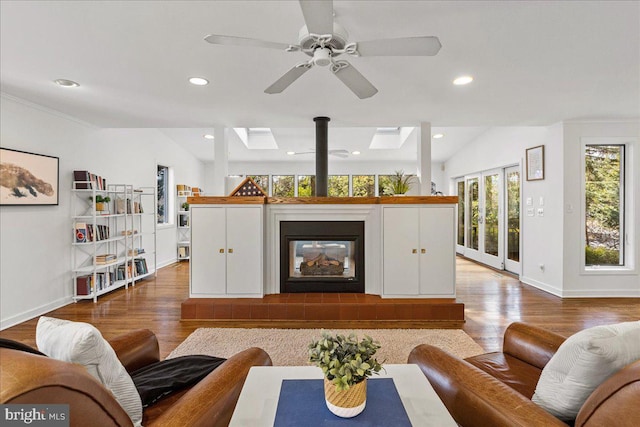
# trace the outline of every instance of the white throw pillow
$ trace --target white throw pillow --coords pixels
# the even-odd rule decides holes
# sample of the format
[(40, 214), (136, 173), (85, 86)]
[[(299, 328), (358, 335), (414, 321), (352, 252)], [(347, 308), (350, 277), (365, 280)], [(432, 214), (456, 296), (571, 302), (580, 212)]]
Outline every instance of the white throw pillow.
[(141, 426), (142, 420), (142, 405), (140, 397), (130, 376), (116, 355), (115, 351), (96, 328), (88, 323), (76, 322), (42, 316), (38, 322), (36, 332), (36, 342), (39, 350), (54, 359), (80, 364), (86, 367), (88, 372), (110, 390), (116, 399), (130, 417), (134, 426)]
[(598, 386), (617, 371), (640, 358), (640, 320), (610, 325), (593, 327), (574, 334), (565, 341), (543, 369), (532, 400), (548, 412), (562, 420), (574, 420), (588, 397)]

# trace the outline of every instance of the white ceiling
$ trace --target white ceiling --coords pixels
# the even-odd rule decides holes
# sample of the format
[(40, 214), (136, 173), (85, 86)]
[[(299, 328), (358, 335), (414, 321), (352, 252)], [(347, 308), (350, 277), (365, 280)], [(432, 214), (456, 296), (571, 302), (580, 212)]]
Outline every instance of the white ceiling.
[[(432, 143), (433, 160), (442, 161), (491, 126), (547, 125), (565, 120), (632, 119), (640, 118), (640, 1), (334, 1), (335, 20), (349, 31), (349, 42), (422, 35), (438, 36), (443, 48), (433, 57), (356, 57), (349, 60), (380, 91), (370, 99), (360, 100), (325, 68), (314, 67), (281, 94), (269, 95), (262, 92), (292, 66), (309, 58), (301, 52), (288, 53), (270, 49), (213, 45), (202, 41), (207, 34), (231, 35), (294, 44), (304, 20), (297, 1), (0, 1), (0, 83), (2, 92), (42, 105), (102, 127), (158, 128), (204, 160), (213, 159), (212, 142), (201, 138), (215, 127), (271, 127), (280, 150), (248, 150), (237, 140), (231, 140), (230, 160), (300, 160), (301, 156), (286, 156), (287, 150), (304, 151), (314, 146), (314, 116), (330, 116), (330, 149), (361, 150), (363, 160), (404, 160), (415, 158), (415, 136), (397, 150), (367, 150), (375, 127), (414, 126), (425, 120), (446, 137)], [(472, 74), (476, 80), (466, 87), (453, 86), (450, 81), (462, 74)], [(60, 88), (51, 82), (59, 78), (73, 79), (82, 85), (74, 89)], [(190, 76), (205, 76), (212, 84), (199, 88), (186, 82)]]

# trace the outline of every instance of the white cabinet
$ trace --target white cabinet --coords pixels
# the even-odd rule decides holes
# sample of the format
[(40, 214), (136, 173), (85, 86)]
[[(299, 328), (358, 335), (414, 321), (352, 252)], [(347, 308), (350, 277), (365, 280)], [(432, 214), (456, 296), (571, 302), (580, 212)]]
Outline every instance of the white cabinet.
[(390, 296), (455, 297), (455, 207), (441, 205), (432, 207), (414, 206), (391, 206), (383, 208), (383, 295)]
[(191, 251), (190, 265), (191, 297), (219, 296), (261, 297), (263, 293), (263, 206), (243, 206), (239, 205), (229, 206), (192, 205), (190, 210), (191, 214)]

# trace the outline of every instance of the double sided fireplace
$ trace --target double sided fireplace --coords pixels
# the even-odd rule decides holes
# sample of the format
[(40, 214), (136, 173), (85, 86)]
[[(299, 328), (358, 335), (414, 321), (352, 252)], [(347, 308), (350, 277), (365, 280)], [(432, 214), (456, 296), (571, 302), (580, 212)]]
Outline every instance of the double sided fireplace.
[(364, 221), (280, 221), (280, 293), (311, 292), (335, 292), (364, 293)]

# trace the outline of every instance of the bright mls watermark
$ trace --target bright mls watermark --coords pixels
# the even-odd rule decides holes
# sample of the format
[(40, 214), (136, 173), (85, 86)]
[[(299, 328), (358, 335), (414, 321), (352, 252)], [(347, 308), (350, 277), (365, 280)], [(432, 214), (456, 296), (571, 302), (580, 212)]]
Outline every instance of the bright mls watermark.
[(57, 427), (69, 427), (70, 423), (69, 416), (69, 404), (38, 405), (30, 404), (2, 404), (0, 407), (0, 424), (3, 426), (20, 426)]

